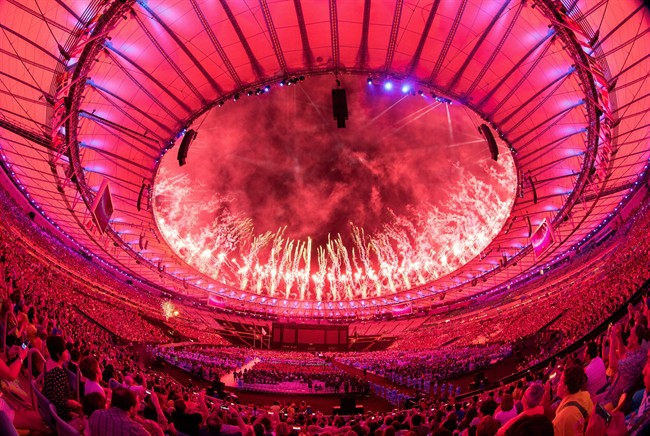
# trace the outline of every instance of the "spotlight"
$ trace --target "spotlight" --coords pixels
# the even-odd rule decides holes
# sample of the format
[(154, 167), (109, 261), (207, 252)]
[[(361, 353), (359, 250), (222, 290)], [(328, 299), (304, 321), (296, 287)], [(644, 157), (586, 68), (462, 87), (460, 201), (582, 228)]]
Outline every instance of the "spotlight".
[(373, 84), (373, 80), (372, 77), (368, 77), (367, 81), (368, 85), (372, 85)]
[(237, 101), (240, 97), (240, 93), (236, 93), (233, 98), (233, 101)]
[(269, 92), (270, 90), (270, 85), (266, 85), (263, 90), (265, 92)]
[(410, 89), (410, 86), (408, 84), (404, 84), (401, 88), (401, 91), (404, 93), (408, 93)]
[(422, 90), (418, 90), (418, 95), (420, 96), (424, 96), (424, 92)]
[(299, 81), (304, 81), (305, 79), (305, 77), (304, 76), (300, 76), (299, 79)]
[(246, 93), (247, 96), (252, 96), (254, 92), (252, 91), (254, 90), (248, 90)]
[(221, 107), (223, 106), (225, 102), (222, 100), (220, 101), (219, 101), (217, 105), (219, 106), (217, 107)]
[(279, 82), (279, 86), (284, 86), (285, 84), (285, 80), (283, 80)]
[(393, 85), (392, 82), (385, 82), (384, 85), (384, 89), (387, 90), (391, 90), (393, 89)]

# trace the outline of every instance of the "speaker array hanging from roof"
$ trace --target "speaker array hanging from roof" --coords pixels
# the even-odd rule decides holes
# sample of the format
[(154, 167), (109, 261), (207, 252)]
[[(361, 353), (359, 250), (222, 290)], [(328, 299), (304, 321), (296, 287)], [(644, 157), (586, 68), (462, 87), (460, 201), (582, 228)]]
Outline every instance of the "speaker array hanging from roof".
[(338, 89), (332, 89), (332, 94), (333, 116), (337, 121), (337, 128), (345, 128), (345, 122), (348, 118), (348, 109), (345, 89)]
[[(146, 189), (147, 193), (150, 189), (150, 185), (146, 183), (146, 180), (143, 180), (136, 203), (137, 209), (139, 212), (142, 208), (142, 202), (144, 195)], [(148, 199), (148, 194), (146, 198), (147, 199), (147, 203), (146, 210), (150, 209), (149, 208)]]
[(499, 152), (495, 139), (490, 128), (485, 124), (481, 124), (478, 128), (479, 132), (484, 136), (487, 142), (490, 151), (491, 157), (494, 161), (497, 161)]
[(532, 177), (528, 177), (528, 180), (532, 191), (533, 197), (533, 203), (537, 205), (538, 199), (537, 193)]
[(180, 144), (177, 157), (179, 162), (179, 166), (182, 166), (186, 164), (186, 160), (191, 142), (196, 138), (197, 134), (196, 130), (191, 129), (187, 130), (183, 137), (181, 144)]

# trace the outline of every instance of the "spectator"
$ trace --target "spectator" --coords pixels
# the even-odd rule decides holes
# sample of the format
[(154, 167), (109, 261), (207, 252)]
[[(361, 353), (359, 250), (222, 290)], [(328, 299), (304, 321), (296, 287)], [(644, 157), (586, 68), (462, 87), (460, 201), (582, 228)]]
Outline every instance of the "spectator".
[(586, 382), (586, 375), (582, 367), (575, 365), (570, 365), (564, 371), (558, 385), (558, 395), (562, 400), (556, 410), (555, 418), (553, 424), (556, 436), (565, 436), (582, 435), (586, 426), (586, 422), (594, 407), (589, 392), (581, 390)]
[(48, 336), (46, 343), (49, 356), (46, 362), (45, 372), (43, 380), (43, 395), (50, 400), (55, 407), (59, 416), (66, 421), (71, 421), (73, 417), (73, 412), (80, 412), (82, 408), (81, 404), (73, 399), (74, 395), (67, 374), (62, 366), (69, 360), (69, 353), (66, 348), (64, 339), (60, 336)]
[(141, 436), (150, 436), (150, 433), (139, 423), (133, 419), (136, 413), (137, 402), (135, 393), (125, 388), (119, 387), (112, 392), (112, 401), (110, 409), (100, 410), (96, 410), (91, 416), (89, 422), (90, 432), (91, 436), (114, 436), (118, 435)]
[[(28, 354), (28, 350), (15, 345), (6, 353), (10, 356), (9, 365), (2, 360), (0, 360), (0, 380), (7, 381), (14, 381), (18, 376), (24, 360)], [(10, 421), (15, 422), (15, 412), (3, 398), (0, 398), (0, 411), (4, 411)]]
[(200, 426), (206, 416), (207, 418), (207, 408), (205, 404), (205, 391), (201, 391), (198, 400), (199, 407), (201, 408), (201, 413), (193, 412), (188, 413), (186, 401), (180, 398), (174, 401), (174, 411), (171, 418), (175, 429), (191, 436), (198, 436)]
[(526, 416), (516, 422), (505, 432), (505, 436), (549, 436), (554, 435), (554, 429), (553, 424), (549, 418), (542, 414), (531, 415)]
[(642, 340), (645, 336), (645, 328), (641, 325), (637, 324), (631, 329), (626, 346), (624, 344), (621, 336), (621, 332), (617, 325), (613, 326), (610, 332), (610, 360), (609, 365), (615, 371), (615, 375), (611, 385), (600, 398), (606, 403), (617, 405), (622, 394), (632, 389), (637, 380), (641, 374), (647, 359), (647, 353), (641, 347)]
[(514, 400), (511, 394), (504, 394), (502, 398), (501, 404), (495, 413), (494, 417), (499, 421), (500, 425), (504, 425), (508, 421), (517, 416), (517, 412), (514, 406)]
[(493, 417), (489, 415), (482, 417), (478, 424), (476, 434), (478, 436), (495, 436), (499, 428), (499, 421)]
[(497, 434), (500, 436), (504, 435), (509, 428), (514, 425), (517, 421), (526, 417), (537, 415), (544, 415), (544, 408), (541, 404), (544, 393), (544, 387), (539, 383), (533, 383), (524, 391), (522, 399), (523, 411), (522, 413), (512, 418), (507, 422), (502, 425)]
[(598, 345), (594, 342), (589, 342), (585, 348), (584, 355), (584, 360), (586, 364), (585, 371), (588, 379), (586, 389), (593, 397), (607, 386), (606, 369), (605, 365), (602, 359), (598, 354)]
[(98, 362), (93, 356), (85, 356), (80, 363), (80, 371), (85, 379), (84, 390), (84, 395), (87, 396), (93, 393), (98, 393), (106, 399), (106, 393), (99, 383), (101, 375), (101, 370)]

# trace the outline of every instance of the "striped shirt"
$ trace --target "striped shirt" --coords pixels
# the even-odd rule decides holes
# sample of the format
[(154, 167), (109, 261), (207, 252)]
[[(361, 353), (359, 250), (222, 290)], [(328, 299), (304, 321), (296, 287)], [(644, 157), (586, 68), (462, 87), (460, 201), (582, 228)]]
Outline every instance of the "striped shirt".
[(91, 436), (150, 436), (143, 426), (132, 419), (128, 416), (128, 412), (122, 410), (116, 407), (112, 407), (105, 410), (97, 410), (92, 413), (89, 422)]

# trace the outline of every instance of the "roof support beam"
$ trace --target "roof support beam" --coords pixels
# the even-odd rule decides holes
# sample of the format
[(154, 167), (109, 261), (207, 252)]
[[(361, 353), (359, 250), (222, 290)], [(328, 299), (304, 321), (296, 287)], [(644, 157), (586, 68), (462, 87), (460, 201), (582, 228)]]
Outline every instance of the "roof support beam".
[(361, 38), (359, 45), (359, 50), (356, 59), (356, 66), (363, 69), (367, 66), (368, 54), (368, 42), (370, 19), (371, 0), (364, 0), (364, 7)]
[(497, 46), (492, 52), (489, 58), (470, 86), (464, 94), (464, 98), (468, 98), (473, 92), (485, 75), (490, 69), (493, 63), (508, 39), (526, 3), (522, 1), (519, 5), (507, 28)]
[[(136, 63), (124, 54), (116, 49), (110, 44), (105, 44), (106, 48), (111, 52), (116, 54), (133, 66), (169, 96), (182, 108), (189, 114), (193, 112), (191, 108), (180, 99), (158, 80), (150, 74), (147, 70)], [(109, 53), (109, 56), (120, 68), (135, 84), (140, 84), (142, 92), (144, 92), (151, 100), (155, 102), (174, 119), (180, 122), (180, 119), (174, 114), (161, 102), (156, 98), (130, 74), (127, 69), (118, 62), (116, 58)]]
[(549, 93), (537, 102), (537, 104), (530, 110), (526, 112), (518, 122), (511, 126), (509, 128), (505, 133), (507, 135), (516, 129), (538, 110), (543, 107), (546, 102), (550, 98), (561, 88), (563, 84), (562, 80), (555, 82), (555, 85)]
[(499, 11), (494, 16), (486, 28), (481, 35), (469, 54), (467, 56), (464, 62), (458, 70), (450, 82), (447, 86), (447, 89), (452, 89), (457, 83), (462, 76), (483, 43), (491, 31), (503, 14), (508, 6), (511, 0), (505, 0)]
[[(145, 166), (137, 163), (132, 160), (126, 158), (114, 153), (99, 148), (84, 144), (82, 144), (81, 147), (93, 151), (106, 157), (110, 161), (124, 170), (140, 178), (148, 179), (150, 176), (151, 168)], [(145, 174), (140, 173), (132, 170), (125, 165), (120, 163), (120, 161), (138, 168), (144, 171), (149, 174), (149, 177)], [(106, 174), (100, 172), (96, 173), (106, 177), (111, 176), (110, 174)], [(93, 172), (88, 170), (84, 167), (84, 171)], [(136, 186), (140, 187), (140, 184), (133, 184)]]
[(306, 23), (304, 18), (304, 14), (302, 8), (301, 0), (293, 0), (293, 2), (297, 18), (301, 39), (303, 51), (303, 59), (307, 67), (311, 68), (314, 62), (314, 57), (310, 45), (306, 28)]
[(432, 24), (437, 12), (437, 10), (440, 4), (440, 0), (435, 0), (430, 10), (417, 46), (413, 56), (407, 68), (407, 75), (411, 75), (419, 63), (424, 46), (425, 45), (432, 26)]
[(330, 18), (330, 25), (331, 37), (332, 55), (333, 63), (335, 71), (338, 71), (340, 55), (339, 54), (339, 43), (338, 20), (336, 0), (329, 0)]
[(531, 128), (526, 130), (523, 134), (516, 138), (511, 141), (513, 145), (522, 139), (534, 132), (541, 127), (547, 124), (549, 125), (541, 132), (535, 135), (535, 137), (526, 143), (520, 146), (516, 147), (520, 152), (522, 150), (533, 141), (537, 140), (540, 133), (544, 133), (565, 116), (571, 111), (582, 104), (582, 103), (568, 107), (551, 116), (537, 125)]
[[(82, 110), (78, 113), (80, 117), (84, 117), (101, 125), (118, 131), (138, 141), (152, 151), (156, 153), (155, 155), (151, 155), (144, 150), (132, 145), (132, 148), (153, 159), (156, 158), (160, 148), (153, 145), (147, 141), (143, 140), (143, 135), (140, 133), (107, 119), (100, 117), (97, 115)], [(144, 137), (148, 140), (151, 138)]]
[(51, 51), (45, 48), (40, 46), (30, 39), (22, 35), (10, 28), (5, 26), (0, 22), (0, 29), (11, 34), (37, 49), (40, 52), (44, 55), (52, 59), (57, 63), (60, 63), (60, 59), (51, 53)]
[[(105, 88), (98, 85), (90, 81), (90, 86), (94, 89), (107, 101), (112, 104), (115, 108), (141, 127), (147, 132), (148, 128), (138, 121), (137, 121), (121, 106), (115, 103), (114, 99), (119, 101), (123, 105), (127, 106), (145, 117), (162, 129), (171, 135), (174, 132), (169, 127), (152, 117), (145, 111), (118, 95)], [(162, 143), (165, 139), (161, 137), (154, 132), (151, 133)], [(107, 96), (113, 97), (111, 99)]]
[[(574, 70), (573, 69), (559, 76), (547, 84), (523, 103), (516, 108), (512, 109), (508, 115), (497, 122), (501, 127), (508, 122), (513, 116), (518, 114), (525, 107), (534, 100), (536, 99), (550, 87), (559, 82), (558, 86), (562, 84), (566, 78), (572, 74)], [(515, 91), (525, 82), (526, 77), (523, 77), (508, 94), (495, 108), (489, 115), (491, 117), (500, 108), (503, 103), (507, 101), (513, 96)], [(555, 88), (551, 93), (551, 96), (556, 90)], [(529, 114), (525, 114), (526, 117)]]
[(20, 126), (7, 120), (3, 117), (0, 117), (0, 127), (31, 141), (40, 145), (50, 150), (54, 150), (50, 138), (48, 138), (40, 132), (28, 129), (26, 127)]
[(577, 131), (572, 133), (568, 134), (550, 142), (535, 149), (531, 152), (527, 154), (522, 155), (520, 152), (519, 157), (519, 161), (522, 166), (526, 160), (540, 152), (544, 152), (547, 148), (555, 146), (576, 135), (586, 133), (586, 131)]
[(467, 4), (467, 0), (462, 0), (461, 4), (458, 7), (457, 13), (455, 18), (453, 22), (442, 49), (435, 64), (431, 74), (429, 78), (429, 83), (434, 84), (437, 77), (441, 69), (447, 54), (450, 48), (458, 28), (462, 19), (463, 14)]
[(165, 49), (147, 27), (146, 24), (138, 14), (134, 10), (132, 14), (135, 20), (154, 46), (176, 73), (179, 78), (183, 81), (190, 91), (200, 100), (203, 105), (207, 105), (207, 101), (197, 88), (187, 76), (184, 72), (168, 54)]
[(283, 51), (276, 31), (270, 11), (267, 0), (260, 0), (260, 4), (264, 17), (267, 28), (276, 57), (281, 70), (285, 75), (287, 72), (287, 66), (286, 61), (284, 57)]
[(249, 44), (230, 7), (227, 0), (219, 0), (221, 5), (237, 35), (244, 50), (248, 58), (255, 75), (260, 79), (265, 75), (262, 67), (258, 60), (255, 56)]
[(396, 3), (388, 46), (387, 49), (386, 58), (384, 67), (384, 71), (388, 71), (391, 67), (396, 47), (398, 32), (399, 34), (399, 24), (401, 20), (401, 16), (403, 7), (403, 0), (398, 0)]
[(223, 90), (203, 66), (175, 32), (149, 7), (146, 2), (140, 2), (139, 5), (148, 12), (148, 13), (167, 33), (175, 42), (192, 62), (206, 79), (213, 89), (219, 95), (223, 93)]
[(503, 77), (478, 104), (477, 107), (483, 106), (506, 81), (510, 79), (511, 75), (521, 67), (528, 59), (530, 57), (545, 43), (550, 40), (552, 41), (551, 37), (556, 34), (554, 30), (549, 30), (549, 32), (532, 47)]

